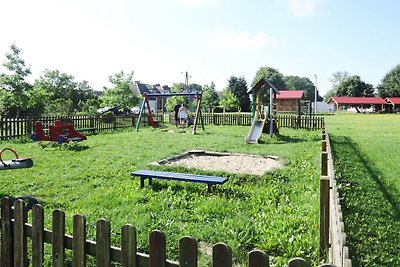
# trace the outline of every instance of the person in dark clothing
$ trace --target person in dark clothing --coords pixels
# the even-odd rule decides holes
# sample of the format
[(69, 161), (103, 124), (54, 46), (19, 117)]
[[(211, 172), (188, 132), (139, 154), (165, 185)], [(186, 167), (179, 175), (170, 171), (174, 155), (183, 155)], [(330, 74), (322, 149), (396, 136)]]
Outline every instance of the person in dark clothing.
[(180, 107), (181, 107), (181, 104), (178, 103), (174, 106), (175, 120), (176, 127), (178, 127), (179, 121), (178, 115)]

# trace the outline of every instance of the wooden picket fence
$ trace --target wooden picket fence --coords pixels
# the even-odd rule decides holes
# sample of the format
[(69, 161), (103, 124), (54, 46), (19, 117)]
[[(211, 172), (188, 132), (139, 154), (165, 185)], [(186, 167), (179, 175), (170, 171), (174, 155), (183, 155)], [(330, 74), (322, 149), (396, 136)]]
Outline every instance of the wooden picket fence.
[[(73, 215), (73, 232), (72, 236), (65, 233), (65, 212), (56, 209), (52, 213), (52, 231), (44, 229), (44, 209), (40, 204), (33, 205), (31, 223), (27, 223), (28, 214), (26, 206), (22, 200), (18, 200), (13, 203), (8, 197), (1, 198), (1, 240), (0, 267), (24, 267), (29, 265), (35, 267), (43, 266), (45, 253), (44, 243), (51, 244), (51, 264), (55, 267), (66, 266), (66, 250), (72, 250), (72, 267), (85, 267), (87, 263), (87, 256), (93, 256), (97, 267), (110, 267), (112, 263), (119, 263), (123, 267), (193, 267), (198, 266), (198, 245), (196, 240), (190, 237), (182, 237), (179, 242), (179, 261), (174, 261), (166, 259), (166, 239), (165, 234), (157, 230), (153, 230), (149, 235), (149, 254), (139, 253), (137, 249), (136, 230), (134, 226), (128, 224), (121, 227), (121, 242), (120, 247), (111, 246), (111, 226), (107, 220), (101, 219), (96, 222), (96, 241), (87, 240), (87, 229), (85, 216), (79, 215)], [(233, 267), (233, 260), (231, 249), (225, 243), (216, 243), (212, 249), (212, 267)], [(269, 256), (259, 250), (253, 250), (248, 255), (248, 267), (270, 267)], [(294, 258), (288, 262), (288, 267), (310, 266), (304, 259)], [(330, 263), (319, 266), (334, 267)], [(31, 243), (27, 245), (29, 236)], [(31, 258), (27, 259), (29, 254)]]

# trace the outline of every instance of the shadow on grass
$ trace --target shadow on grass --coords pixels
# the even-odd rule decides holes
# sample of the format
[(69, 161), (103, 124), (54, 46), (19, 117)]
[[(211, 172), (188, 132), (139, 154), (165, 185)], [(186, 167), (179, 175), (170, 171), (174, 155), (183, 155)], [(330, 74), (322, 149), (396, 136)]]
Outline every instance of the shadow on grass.
[(335, 141), (332, 142), (332, 147), (334, 156), (341, 156), (334, 152), (337, 150), (334, 148), (342, 147), (346, 146), (352, 153), (352, 159), (357, 159), (358, 162), (362, 164), (362, 165), (365, 170), (369, 175), (376, 185), (376, 188), (382, 193), (384, 197), (391, 206), (393, 210), (394, 218), (396, 220), (400, 220), (400, 206), (398, 202), (394, 196), (400, 195), (397, 191), (393, 192), (396, 188), (392, 188), (390, 192), (381, 178), (383, 175), (379, 170), (375, 169), (372, 165), (373, 165), (367, 155), (363, 154), (360, 150), (357, 144), (353, 142), (349, 137), (339, 137), (339, 139), (343, 140), (339, 142)]
[(393, 186), (387, 184), (381, 171), (374, 167), (374, 161), (361, 151), (357, 143), (350, 138), (345, 136), (332, 136), (331, 141), (337, 180), (340, 193), (346, 232), (348, 235), (347, 243), (354, 266), (396, 266), (399, 261), (398, 254), (399, 244), (393, 240), (398, 240), (399, 234), (399, 227), (400, 213), (399, 200), (400, 192)]

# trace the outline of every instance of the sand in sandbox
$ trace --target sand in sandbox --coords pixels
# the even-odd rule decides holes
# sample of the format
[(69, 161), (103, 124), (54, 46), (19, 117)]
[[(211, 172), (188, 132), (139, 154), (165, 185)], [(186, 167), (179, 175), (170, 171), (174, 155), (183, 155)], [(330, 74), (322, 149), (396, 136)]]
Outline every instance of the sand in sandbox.
[(265, 157), (252, 155), (236, 154), (213, 155), (209, 155), (205, 153), (188, 153), (187, 155), (162, 162), (162, 164), (171, 165), (181, 165), (189, 168), (193, 168), (216, 171), (223, 171), (231, 173), (244, 173), (257, 175), (261, 175), (266, 172), (275, 169), (284, 167), (284, 162), (275, 157)]

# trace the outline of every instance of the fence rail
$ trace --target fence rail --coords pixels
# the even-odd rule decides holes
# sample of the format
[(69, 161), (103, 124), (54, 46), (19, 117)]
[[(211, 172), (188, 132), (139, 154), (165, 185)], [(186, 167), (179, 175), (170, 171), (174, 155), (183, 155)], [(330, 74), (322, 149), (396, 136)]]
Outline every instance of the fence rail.
[[(36, 121), (41, 121), (44, 128), (48, 128), (48, 126), (54, 124), (54, 120), (61, 120), (62, 123), (72, 123), (75, 128), (95, 128), (97, 132), (107, 132), (125, 128), (135, 127), (138, 115), (129, 116), (123, 115), (121, 116), (49, 116), (33, 118), (16, 118), (0, 117), (0, 140), (13, 139), (31, 135), (34, 131), (34, 126)], [(291, 115), (277, 115), (278, 126), (289, 128), (300, 128), (314, 130), (322, 129), (324, 122), (324, 117), (301, 116)], [(224, 125), (237, 125), (250, 126), (252, 122), (251, 113), (203, 113), (203, 120), (205, 124)], [(155, 121), (165, 122), (162, 114), (155, 114)], [(149, 126), (148, 115), (144, 114), (141, 123)], [(169, 123), (174, 124), (174, 117), (172, 113), (169, 116)]]
[[(87, 257), (92, 255), (98, 267), (109, 266), (113, 263), (120, 263), (122, 267), (178, 267), (182, 266), (191, 267), (198, 266), (198, 244), (196, 240), (190, 237), (182, 237), (179, 242), (179, 261), (167, 260), (166, 255), (166, 235), (160, 231), (154, 229), (149, 235), (149, 254), (139, 253), (137, 249), (136, 230), (134, 226), (128, 224), (121, 227), (121, 242), (119, 247), (111, 246), (111, 225), (107, 220), (101, 219), (96, 222), (96, 241), (87, 240), (87, 229), (85, 216), (79, 215), (73, 215), (73, 235), (65, 234), (65, 212), (56, 209), (52, 213), (52, 231), (44, 229), (44, 210), (42, 206), (37, 204), (32, 207), (32, 223), (27, 223), (28, 215), (27, 208), (22, 200), (18, 200), (13, 203), (9, 198), (5, 197), (1, 199), (1, 239), (0, 267), (27, 266), (29, 261), (33, 267), (43, 266), (45, 253), (44, 247), (45, 243), (51, 244), (51, 256), (52, 266), (66, 266), (66, 250), (72, 250), (72, 266), (77, 267), (85, 267), (87, 263)], [(232, 251), (225, 243), (216, 243), (212, 249), (212, 267), (233, 267)], [(269, 256), (262, 251), (253, 249), (248, 255), (248, 267), (269, 267)], [(304, 259), (294, 258), (288, 262), (288, 267), (305, 266), (310, 266)], [(335, 265), (325, 264), (320, 266), (331, 267)], [(28, 236), (31, 242), (28, 246)]]
[(330, 261), (338, 267), (351, 267), (352, 265), (351, 261), (349, 258), (349, 251), (346, 245), (346, 235), (344, 231), (344, 225), (339, 198), (339, 194), (337, 189), (331, 148), (329, 135), (323, 126), (322, 133), (321, 171), (320, 182), (320, 251), (322, 255), (328, 255)]

